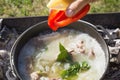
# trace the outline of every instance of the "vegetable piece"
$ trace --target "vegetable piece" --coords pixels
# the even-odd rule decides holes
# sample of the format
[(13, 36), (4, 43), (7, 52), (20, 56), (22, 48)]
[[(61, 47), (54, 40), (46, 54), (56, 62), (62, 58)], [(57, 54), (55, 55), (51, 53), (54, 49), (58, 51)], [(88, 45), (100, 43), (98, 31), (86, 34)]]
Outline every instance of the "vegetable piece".
[(64, 10), (75, 0), (50, 0), (48, 4), (47, 5), (48, 8), (51, 9)]
[(59, 44), (60, 54), (58, 55), (57, 60), (57, 61), (62, 62), (72, 62), (72, 58), (71, 54), (69, 54), (67, 50), (65, 48), (60, 42)]
[(86, 71), (90, 69), (90, 65), (85, 61), (83, 63), (82, 61), (81, 71)]
[(76, 62), (72, 64), (68, 70), (64, 70), (61, 75), (63, 79), (67, 78), (72, 76), (72, 77), (76, 75), (77, 75), (78, 71), (79, 73), (80, 68), (80, 64), (77, 62)]
[(75, 16), (71, 17), (67, 17), (65, 13), (65, 10), (58, 10), (52, 9), (48, 18), (48, 24), (50, 28), (54, 31), (56, 31), (58, 28), (66, 26), (69, 24), (74, 22), (80, 19), (86, 15), (90, 8), (90, 6), (88, 3), (83, 9), (78, 12)]
[(85, 61), (83, 62), (82, 62), (81, 66), (78, 62), (74, 62), (73, 65), (72, 63), (69, 69), (63, 71), (61, 75), (61, 76), (63, 79), (67, 79), (71, 77), (72, 79), (72, 77), (76, 77), (77, 75), (77, 73), (89, 70), (90, 69), (90, 65), (87, 65), (89, 64)]
[(61, 62), (65, 62), (63, 63), (68, 62), (69, 62), (71, 66), (66, 70), (63, 70), (61, 74), (61, 76), (63, 79), (70, 80), (70, 78), (76, 77), (78, 72), (81, 72), (89, 70), (90, 68), (89, 64), (85, 61), (84, 62), (83, 61), (81, 65), (77, 62), (73, 62), (71, 54), (69, 54), (67, 50), (65, 48), (60, 42), (59, 44), (60, 54), (58, 55), (57, 60), (57, 61)]

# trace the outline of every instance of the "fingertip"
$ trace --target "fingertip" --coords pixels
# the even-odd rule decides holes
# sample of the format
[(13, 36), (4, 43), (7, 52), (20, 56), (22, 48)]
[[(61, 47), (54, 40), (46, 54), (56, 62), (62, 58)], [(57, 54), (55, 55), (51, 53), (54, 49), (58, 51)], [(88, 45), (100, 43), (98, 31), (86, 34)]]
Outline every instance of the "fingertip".
[(71, 17), (78, 13), (85, 5), (89, 3), (90, 0), (76, 0), (70, 4), (66, 10), (66, 16)]
[(70, 9), (67, 9), (65, 13), (67, 17), (72, 17), (74, 15), (74, 11)]

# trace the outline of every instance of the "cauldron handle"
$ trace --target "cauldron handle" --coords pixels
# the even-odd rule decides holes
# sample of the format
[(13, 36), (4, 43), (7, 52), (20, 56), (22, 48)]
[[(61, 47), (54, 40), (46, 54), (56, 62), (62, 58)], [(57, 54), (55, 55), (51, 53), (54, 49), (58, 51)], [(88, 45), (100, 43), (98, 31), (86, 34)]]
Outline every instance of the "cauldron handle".
[(100, 25), (96, 25), (96, 30), (98, 30), (98, 28), (99, 28), (104, 31), (104, 32), (107, 36), (108, 38), (106, 42), (108, 45), (113, 43), (113, 39), (114, 39), (110, 34), (104, 27)]
[(13, 69), (9, 68), (6, 73), (6, 76), (8, 80), (19, 80), (12, 70)]

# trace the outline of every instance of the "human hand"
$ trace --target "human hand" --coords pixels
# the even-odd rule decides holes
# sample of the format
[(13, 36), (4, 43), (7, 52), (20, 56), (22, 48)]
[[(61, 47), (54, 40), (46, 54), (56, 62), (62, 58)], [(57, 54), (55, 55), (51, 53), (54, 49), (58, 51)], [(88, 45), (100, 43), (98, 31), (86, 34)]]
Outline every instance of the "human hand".
[(78, 12), (87, 4), (91, 2), (97, 1), (95, 0), (76, 0), (70, 4), (67, 8), (65, 14), (66, 12), (66, 16), (71, 17), (73, 16)]

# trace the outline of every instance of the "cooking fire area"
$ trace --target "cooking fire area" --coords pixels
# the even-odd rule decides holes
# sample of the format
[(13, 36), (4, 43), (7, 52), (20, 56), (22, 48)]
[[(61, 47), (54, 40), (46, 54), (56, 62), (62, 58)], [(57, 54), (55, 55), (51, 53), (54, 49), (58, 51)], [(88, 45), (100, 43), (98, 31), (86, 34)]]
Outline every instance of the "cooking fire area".
[[(87, 21), (95, 25), (98, 32), (99, 32), (106, 42), (108, 46), (110, 54), (110, 60), (108, 70), (107, 70), (105, 75), (103, 79), (104, 80), (120, 80), (120, 13), (105, 13), (103, 14), (89, 14), (82, 19), (83, 20)], [(47, 20), (47, 16), (40, 16), (36, 17), (32, 17), (14, 18), (6, 18), (0, 19), (0, 80), (16, 80), (16, 78), (14, 74), (11, 69), (10, 64), (10, 52), (13, 45), (15, 41), (21, 33), (31, 26), (37, 23), (42, 21)]]

